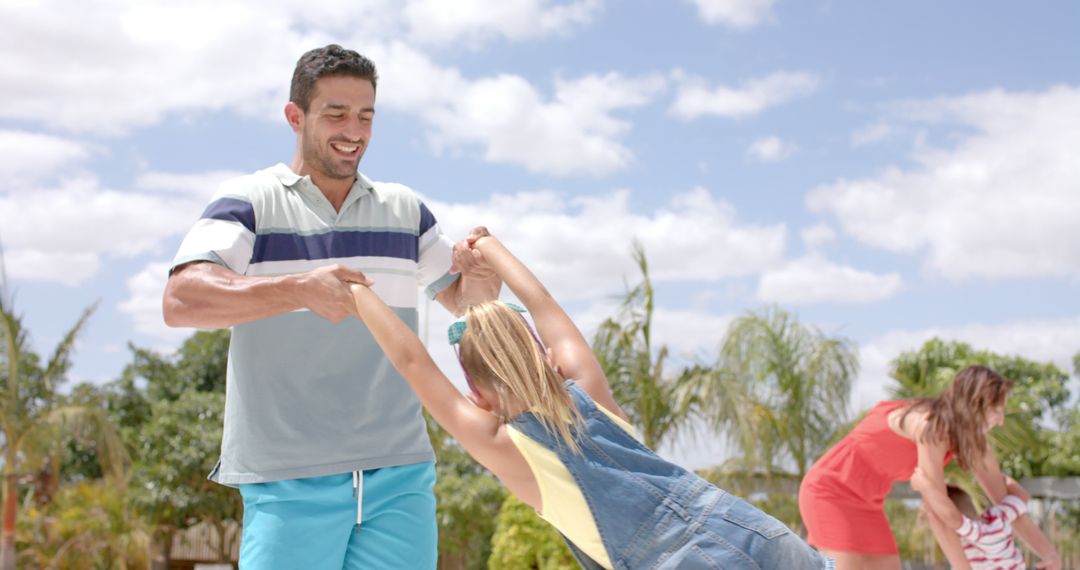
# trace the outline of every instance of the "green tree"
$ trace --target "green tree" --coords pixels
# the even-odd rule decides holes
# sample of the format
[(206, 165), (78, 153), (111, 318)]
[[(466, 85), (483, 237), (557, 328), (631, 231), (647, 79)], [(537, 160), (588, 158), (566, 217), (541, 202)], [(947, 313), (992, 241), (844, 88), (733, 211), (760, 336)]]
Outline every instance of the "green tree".
[(70, 366), (74, 342), (97, 305), (87, 308), (73, 326), (62, 338), (45, 364), (29, 349), (29, 338), (21, 317), (15, 313), (2, 266), (0, 262), (0, 341), (5, 349), (0, 354), (0, 379), (6, 389), (0, 389), (0, 420), (4, 444), (3, 528), (0, 540), (0, 569), (9, 570), (15, 567), (15, 534), (18, 508), (18, 482), (21, 475), (36, 475), (44, 471), (51, 472), (49, 461), (58, 462), (65, 433), (74, 434), (80, 442), (94, 440), (101, 455), (101, 462), (114, 484), (122, 485), (126, 473), (127, 455), (118, 435), (102, 408), (73, 405), (59, 405), (58, 387), (63, 383)]
[(219, 560), (228, 561), (236, 535), (229, 529), (242, 518), (242, 504), (236, 490), (206, 480), (219, 455), (223, 424), (225, 379), (229, 337), (228, 330), (198, 331), (185, 341), (175, 355), (166, 356), (131, 345), (134, 360), (125, 370), (121, 379), (111, 387), (110, 411), (122, 427), (125, 439), (137, 458), (129, 498), (135, 507), (153, 526), (154, 566), (168, 566), (174, 533), (203, 522), (218, 532)]
[(732, 462), (735, 469), (750, 472), (761, 470), (767, 475), (793, 468), (800, 480), (811, 464), (825, 449), (825, 445), (845, 422), (851, 383), (858, 370), (857, 352), (852, 342), (845, 338), (828, 336), (817, 329), (800, 324), (793, 315), (778, 308), (770, 308), (744, 315), (733, 322), (724, 337), (716, 364), (710, 368), (700, 368), (689, 375), (689, 381), (681, 397), (691, 411), (703, 418), (712, 429), (725, 434), (742, 454)]
[(492, 539), (492, 552), (488, 565), (489, 570), (544, 570), (575, 569), (580, 567), (559, 534), (551, 525), (539, 518), (533, 509), (510, 494), (505, 500), (499, 513), (497, 528)]
[(80, 569), (93, 570), (108, 568), (146, 568), (148, 561), (149, 533), (144, 521), (133, 512), (125, 496), (125, 490), (102, 480), (65, 485), (50, 502), (42, 507), (30, 504), (18, 522), (19, 567)]
[(437, 520), (439, 528), (439, 570), (454, 570), (486, 567), (491, 551), (492, 539), (501, 506), (508, 493), (499, 481), (489, 472), (473, 460), (449, 434), (425, 414), (437, 460), (436, 465), (437, 477), (434, 490), (437, 502)]
[(639, 429), (644, 445), (655, 450), (685, 419), (676, 402), (676, 395), (686, 376), (685, 372), (672, 378), (665, 373), (664, 367), (668, 352), (667, 346), (654, 347), (652, 341), (652, 320), (654, 308), (654, 292), (644, 251), (641, 245), (635, 241), (633, 255), (641, 273), (642, 281), (625, 293), (617, 316), (605, 320), (599, 326), (592, 342), (593, 351), (608, 379), (615, 399), (634, 425)]

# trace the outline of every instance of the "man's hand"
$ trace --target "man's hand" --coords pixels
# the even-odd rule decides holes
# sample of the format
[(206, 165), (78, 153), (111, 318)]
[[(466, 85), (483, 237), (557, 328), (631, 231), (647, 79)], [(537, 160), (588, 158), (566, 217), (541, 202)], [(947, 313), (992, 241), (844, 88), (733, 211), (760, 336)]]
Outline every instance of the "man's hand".
[(335, 264), (315, 269), (297, 276), (298, 293), (301, 304), (323, 318), (333, 323), (338, 323), (350, 316), (356, 316), (355, 302), (351, 293), (350, 284), (357, 283), (369, 286), (374, 283), (362, 273), (339, 264)]

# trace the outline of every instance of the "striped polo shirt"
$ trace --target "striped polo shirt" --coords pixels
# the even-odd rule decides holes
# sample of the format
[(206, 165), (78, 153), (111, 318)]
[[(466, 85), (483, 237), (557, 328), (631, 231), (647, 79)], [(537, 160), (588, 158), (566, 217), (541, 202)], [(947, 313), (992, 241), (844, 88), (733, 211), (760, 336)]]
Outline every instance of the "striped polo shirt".
[[(230, 485), (326, 475), (434, 460), (419, 402), (357, 317), (334, 324), (305, 309), (233, 326), (229, 351), (224, 426), (220, 460), (209, 478)], [(308, 177), (299, 176), (283, 163), (270, 168), (224, 182), (182, 243), (171, 267), (198, 260), (211, 261), (247, 276), (271, 276), (303, 272), (337, 263), (361, 271), (376, 282), (372, 289), (415, 331), (417, 326), (418, 287), (433, 297), (457, 278), (450, 274), (452, 242), (441, 234), (434, 216), (410, 189), (399, 184), (372, 182), (360, 173), (338, 212)]]
[(965, 554), (973, 570), (1023, 570), (1025, 566), (1024, 558), (1015, 543), (1012, 530), (1012, 522), (1027, 511), (1026, 503), (1017, 496), (1007, 495), (1001, 502), (992, 506), (985, 511), (978, 520), (973, 520), (965, 516), (962, 525), (955, 531), (960, 535)]

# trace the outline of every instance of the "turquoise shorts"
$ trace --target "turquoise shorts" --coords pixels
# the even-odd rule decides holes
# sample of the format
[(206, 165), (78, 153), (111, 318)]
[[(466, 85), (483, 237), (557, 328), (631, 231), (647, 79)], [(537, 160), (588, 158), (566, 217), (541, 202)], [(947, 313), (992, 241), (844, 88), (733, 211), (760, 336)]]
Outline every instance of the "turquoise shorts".
[(363, 471), (360, 477), (353, 473), (282, 481), (238, 485), (243, 499), (244, 514), (239, 566), (241, 570), (287, 569), (321, 570), (360, 569), (436, 569), (437, 545), (436, 504), (433, 492), (435, 469), (432, 462)]

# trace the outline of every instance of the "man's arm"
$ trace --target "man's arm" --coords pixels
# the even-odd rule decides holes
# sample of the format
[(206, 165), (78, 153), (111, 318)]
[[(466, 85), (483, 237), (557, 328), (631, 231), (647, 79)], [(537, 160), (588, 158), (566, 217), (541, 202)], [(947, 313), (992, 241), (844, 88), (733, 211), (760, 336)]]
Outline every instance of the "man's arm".
[(349, 287), (350, 283), (370, 283), (363, 274), (340, 265), (327, 266), (305, 273), (268, 277), (243, 276), (213, 262), (198, 262), (184, 265), (176, 269), (168, 280), (163, 297), (163, 313), (166, 324), (173, 327), (224, 328), (305, 308), (332, 322), (338, 322), (355, 313), (355, 307)]

